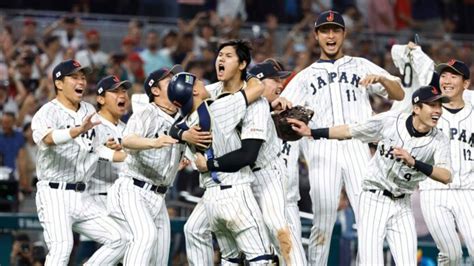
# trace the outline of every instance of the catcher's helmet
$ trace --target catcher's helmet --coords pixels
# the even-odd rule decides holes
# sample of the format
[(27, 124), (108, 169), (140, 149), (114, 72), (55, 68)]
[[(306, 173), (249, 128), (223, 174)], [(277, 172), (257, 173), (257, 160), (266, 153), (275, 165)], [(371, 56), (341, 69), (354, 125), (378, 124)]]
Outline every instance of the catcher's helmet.
[(181, 72), (173, 76), (168, 86), (168, 97), (171, 103), (172, 103), (180, 109), (182, 116), (185, 116), (189, 114), (192, 108), (193, 104), (193, 88), (196, 78), (193, 74), (185, 72)]

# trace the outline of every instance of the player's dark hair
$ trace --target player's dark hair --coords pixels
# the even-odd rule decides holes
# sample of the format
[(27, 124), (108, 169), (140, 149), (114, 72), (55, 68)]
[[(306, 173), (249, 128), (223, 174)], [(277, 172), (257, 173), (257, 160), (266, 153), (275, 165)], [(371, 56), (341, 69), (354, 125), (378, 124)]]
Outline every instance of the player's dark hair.
[(251, 52), (252, 48), (250, 42), (246, 40), (242, 40), (239, 39), (235, 40), (231, 40), (220, 44), (217, 50), (218, 54), (225, 46), (233, 46), (239, 59), (239, 63), (243, 63), (245, 60), (246, 64), (246, 65), (244, 69), (241, 73), (241, 80), (245, 80), (246, 76), (247, 68), (250, 64), (251, 60)]
[[(423, 106), (423, 103), (417, 103), (412, 106), (418, 106), (421, 110)], [(413, 110), (412, 112), (412, 116), (415, 116), (415, 112)]]

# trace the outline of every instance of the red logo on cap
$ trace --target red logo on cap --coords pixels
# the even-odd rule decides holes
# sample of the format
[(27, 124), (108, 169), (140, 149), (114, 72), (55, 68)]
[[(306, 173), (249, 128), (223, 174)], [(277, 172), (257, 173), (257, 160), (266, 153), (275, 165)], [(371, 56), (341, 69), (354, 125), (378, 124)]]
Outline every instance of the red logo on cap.
[(331, 11), (329, 11), (329, 14), (326, 19), (328, 20), (326, 21), (332, 22), (334, 19), (334, 13)]
[(171, 102), (176, 106), (180, 108), (183, 106), (179, 103), (180, 102), (175, 101)]
[(72, 60), (72, 64), (76, 67), (81, 67), (80, 63), (78, 61), (74, 60)]
[(447, 64), (451, 66), (455, 64), (456, 60), (452, 59), (450, 59)]
[(117, 83), (118, 81), (119, 83), (119, 80), (117, 76), (113, 76), (113, 81)]
[(437, 87), (431, 86), (432, 88), (432, 93), (436, 95), (438, 94), (438, 90), (435, 88)]

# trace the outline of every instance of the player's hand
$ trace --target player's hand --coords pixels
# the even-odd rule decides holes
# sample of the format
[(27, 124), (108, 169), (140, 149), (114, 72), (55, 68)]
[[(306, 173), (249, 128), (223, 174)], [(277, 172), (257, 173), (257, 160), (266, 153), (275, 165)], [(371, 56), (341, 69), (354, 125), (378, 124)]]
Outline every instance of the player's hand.
[(162, 135), (160, 136), (154, 140), (154, 148), (158, 148), (167, 147), (177, 143), (178, 141), (175, 139), (167, 135)]
[(94, 113), (87, 116), (86, 117), (80, 127), (80, 132), (83, 133), (87, 132), (88, 131), (94, 127), (100, 124), (101, 124), (101, 122), (100, 120), (92, 121), (92, 117), (96, 115), (96, 113)]
[(311, 136), (311, 129), (303, 122), (296, 119), (291, 118), (287, 118), (287, 121), (292, 125), (292, 129), (300, 135), (303, 136)]
[(202, 154), (198, 152), (196, 155), (195, 164), (199, 172), (208, 172), (207, 164), (207, 160)]
[(113, 138), (109, 138), (105, 144), (106, 147), (113, 150), (118, 151), (122, 150), (122, 148), (121, 144), (114, 140), (116, 139)]
[(393, 154), (395, 158), (402, 160), (404, 163), (410, 167), (413, 167), (415, 163), (415, 160), (409, 152), (399, 147), (394, 147), (392, 154)]
[(272, 103), (271, 101), (271, 106), (273, 110), (278, 110), (280, 111), (292, 108), (292, 104), (290, 101), (283, 97), (277, 97)]
[(366, 87), (371, 84), (380, 83), (382, 82), (385, 77), (381, 76), (382, 75), (369, 74), (359, 82), (360, 85)]
[(185, 131), (182, 135), (182, 140), (190, 144), (203, 148), (207, 148), (212, 141), (212, 135), (210, 132), (206, 131), (201, 131), (200, 127), (196, 125)]
[(179, 164), (178, 171), (180, 171), (184, 169), (186, 167), (191, 163), (190, 160), (184, 157), (183, 157), (180, 162)]
[(407, 44), (407, 47), (411, 50), (412, 50), (418, 47), (419, 46), (415, 43), (411, 41)]

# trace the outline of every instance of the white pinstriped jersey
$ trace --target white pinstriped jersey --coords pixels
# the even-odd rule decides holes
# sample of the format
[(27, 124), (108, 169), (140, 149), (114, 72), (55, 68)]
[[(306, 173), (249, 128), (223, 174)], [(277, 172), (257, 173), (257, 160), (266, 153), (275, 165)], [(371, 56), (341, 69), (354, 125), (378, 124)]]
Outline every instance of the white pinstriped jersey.
[[(101, 193), (105, 193), (109, 187), (113, 185), (114, 181), (118, 178), (119, 173), (123, 167), (124, 163), (120, 162), (111, 162), (100, 158), (97, 164), (96, 170), (93, 175), (89, 183), (88, 189), (91, 194)], [(99, 131), (101, 131), (101, 135), (105, 135), (106, 139), (113, 138), (116, 142), (121, 143), (126, 124), (119, 120), (118, 124), (115, 125), (103, 117), (99, 114), (98, 116), (102, 123), (95, 127)]]
[(218, 95), (222, 93), (224, 87), (223, 82), (219, 81), (205, 86), (206, 90), (210, 93), (210, 98), (212, 99), (216, 99)]
[[(247, 111), (242, 122), (241, 139), (260, 139), (264, 141), (261, 147), (255, 163), (255, 167), (265, 168), (266, 166), (270, 166), (270, 163), (281, 160), (278, 156), (280, 149), (280, 140), (278, 139), (274, 123), (271, 117), (269, 103), (264, 97), (260, 97), (259, 99), (248, 106)], [(282, 160), (279, 164), (284, 164)]]
[(309, 124), (310, 128), (323, 127), (330, 127), (335, 125), (350, 124), (365, 120), (372, 116), (372, 109), (369, 100), (369, 93), (376, 93), (386, 97), (386, 90), (379, 84), (373, 84), (365, 88), (359, 85), (359, 81), (369, 74), (375, 74), (382, 75), (394, 80), (399, 79), (391, 75), (385, 70), (364, 58), (345, 56), (333, 62), (316, 62), (311, 65), (300, 72), (293, 78), (283, 92), (281, 96), (286, 98), (295, 105), (307, 106), (317, 114), (312, 119)]
[(473, 107), (470, 103), (466, 102), (464, 108), (459, 112), (454, 114), (444, 109), (441, 118), (438, 123), (438, 127), (450, 140), (450, 145), (451, 161), (453, 172), (452, 178), (452, 183), (447, 185), (431, 180), (427, 180), (419, 184), (421, 190), (434, 189), (474, 189), (474, 112)]
[(402, 83), (405, 94), (403, 101), (394, 101), (390, 111), (393, 111), (411, 113), (412, 107), (411, 101), (413, 92), (420, 87), (428, 85), (433, 77), (434, 67), (434, 62), (429, 56), (425, 54), (419, 46), (414, 49), (409, 49), (407, 45), (393, 45), (391, 51), (392, 58), (395, 65), (399, 70), (402, 76)]
[[(212, 139), (212, 147), (215, 157), (219, 157), (233, 151), (241, 148), (241, 141), (235, 129), (238, 123), (240, 123), (247, 109), (245, 97), (241, 91), (215, 100), (209, 107), (210, 114), (212, 121), (211, 125)], [(230, 173), (218, 172), (217, 175), (221, 185), (228, 185), (245, 184), (253, 182), (254, 178), (249, 167), (245, 167), (236, 172)], [(219, 184), (213, 181), (209, 172), (200, 174), (200, 179), (201, 186), (208, 188)], [(188, 126), (192, 126), (197, 121), (193, 121), (194, 117), (194, 113), (187, 117), (187, 122)]]
[(39, 180), (43, 180), (74, 183), (77, 182), (87, 182), (94, 172), (99, 157), (95, 150), (106, 141), (105, 136), (100, 136), (100, 132), (93, 128), (86, 133), (71, 140), (63, 144), (48, 146), (42, 142), (44, 137), (54, 129), (63, 129), (80, 126), (87, 115), (95, 113), (95, 109), (91, 104), (84, 102), (80, 102), (80, 106), (77, 112), (68, 109), (57, 100), (55, 98), (40, 108), (34, 116), (32, 122), (33, 138), (38, 147), (38, 154), (37, 175)]
[[(124, 171), (118, 175), (130, 178), (134, 178), (159, 185), (171, 186), (178, 171), (179, 162), (183, 155), (185, 146), (181, 144), (175, 144), (168, 147), (163, 147), (159, 149), (135, 150), (127, 150), (128, 155), (125, 164)], [(162, 135), (168, 135), (170, 129), (175, 120), (179, 115), (172, 117), (163, 111), (154, 103), (149, 103), (141, 112), (135, 113), (131, 116), (126, 126), (124, 133), (124, 138), (128, 135), (134, 134), (140, 137), (149, 138), (157, 138)]]
[(449, 143), (448, 138), (438, 129), (434, 128), (426, 135), (422, 137), (412, 137), (409, 133), (406, 127), (406, 120), (411, 115), (403, 113), (386, 112), (376, 115), (367, 121), (360, 124), (350, 125), (351, 136), (364, 142), (370, 142), (379, 141), (376, 153), (371, 159), (362, 185), (363, 189), (379, 189), (388, 190), (397, 196), (403, 194), (411, 194), (416, 188), (419, 182), (427, 179), (426, 175), (406, 165), (401, 161), (395, 159), (392, 153), (393, 147), (400, 147), (406, 150), (416, 159), (434, 166), (451, 170)]
[(287, 169), (288, 174), (287, 185), (287, 199), (288, 203), (297, 203), (301, 199), (299, 191), (299, 162), (298, 162), (300, 154), (300, 148), (299, 150), (300, 141), (280, 141), (281, 145), (281, 149), (280, 156), (283, 160)]

